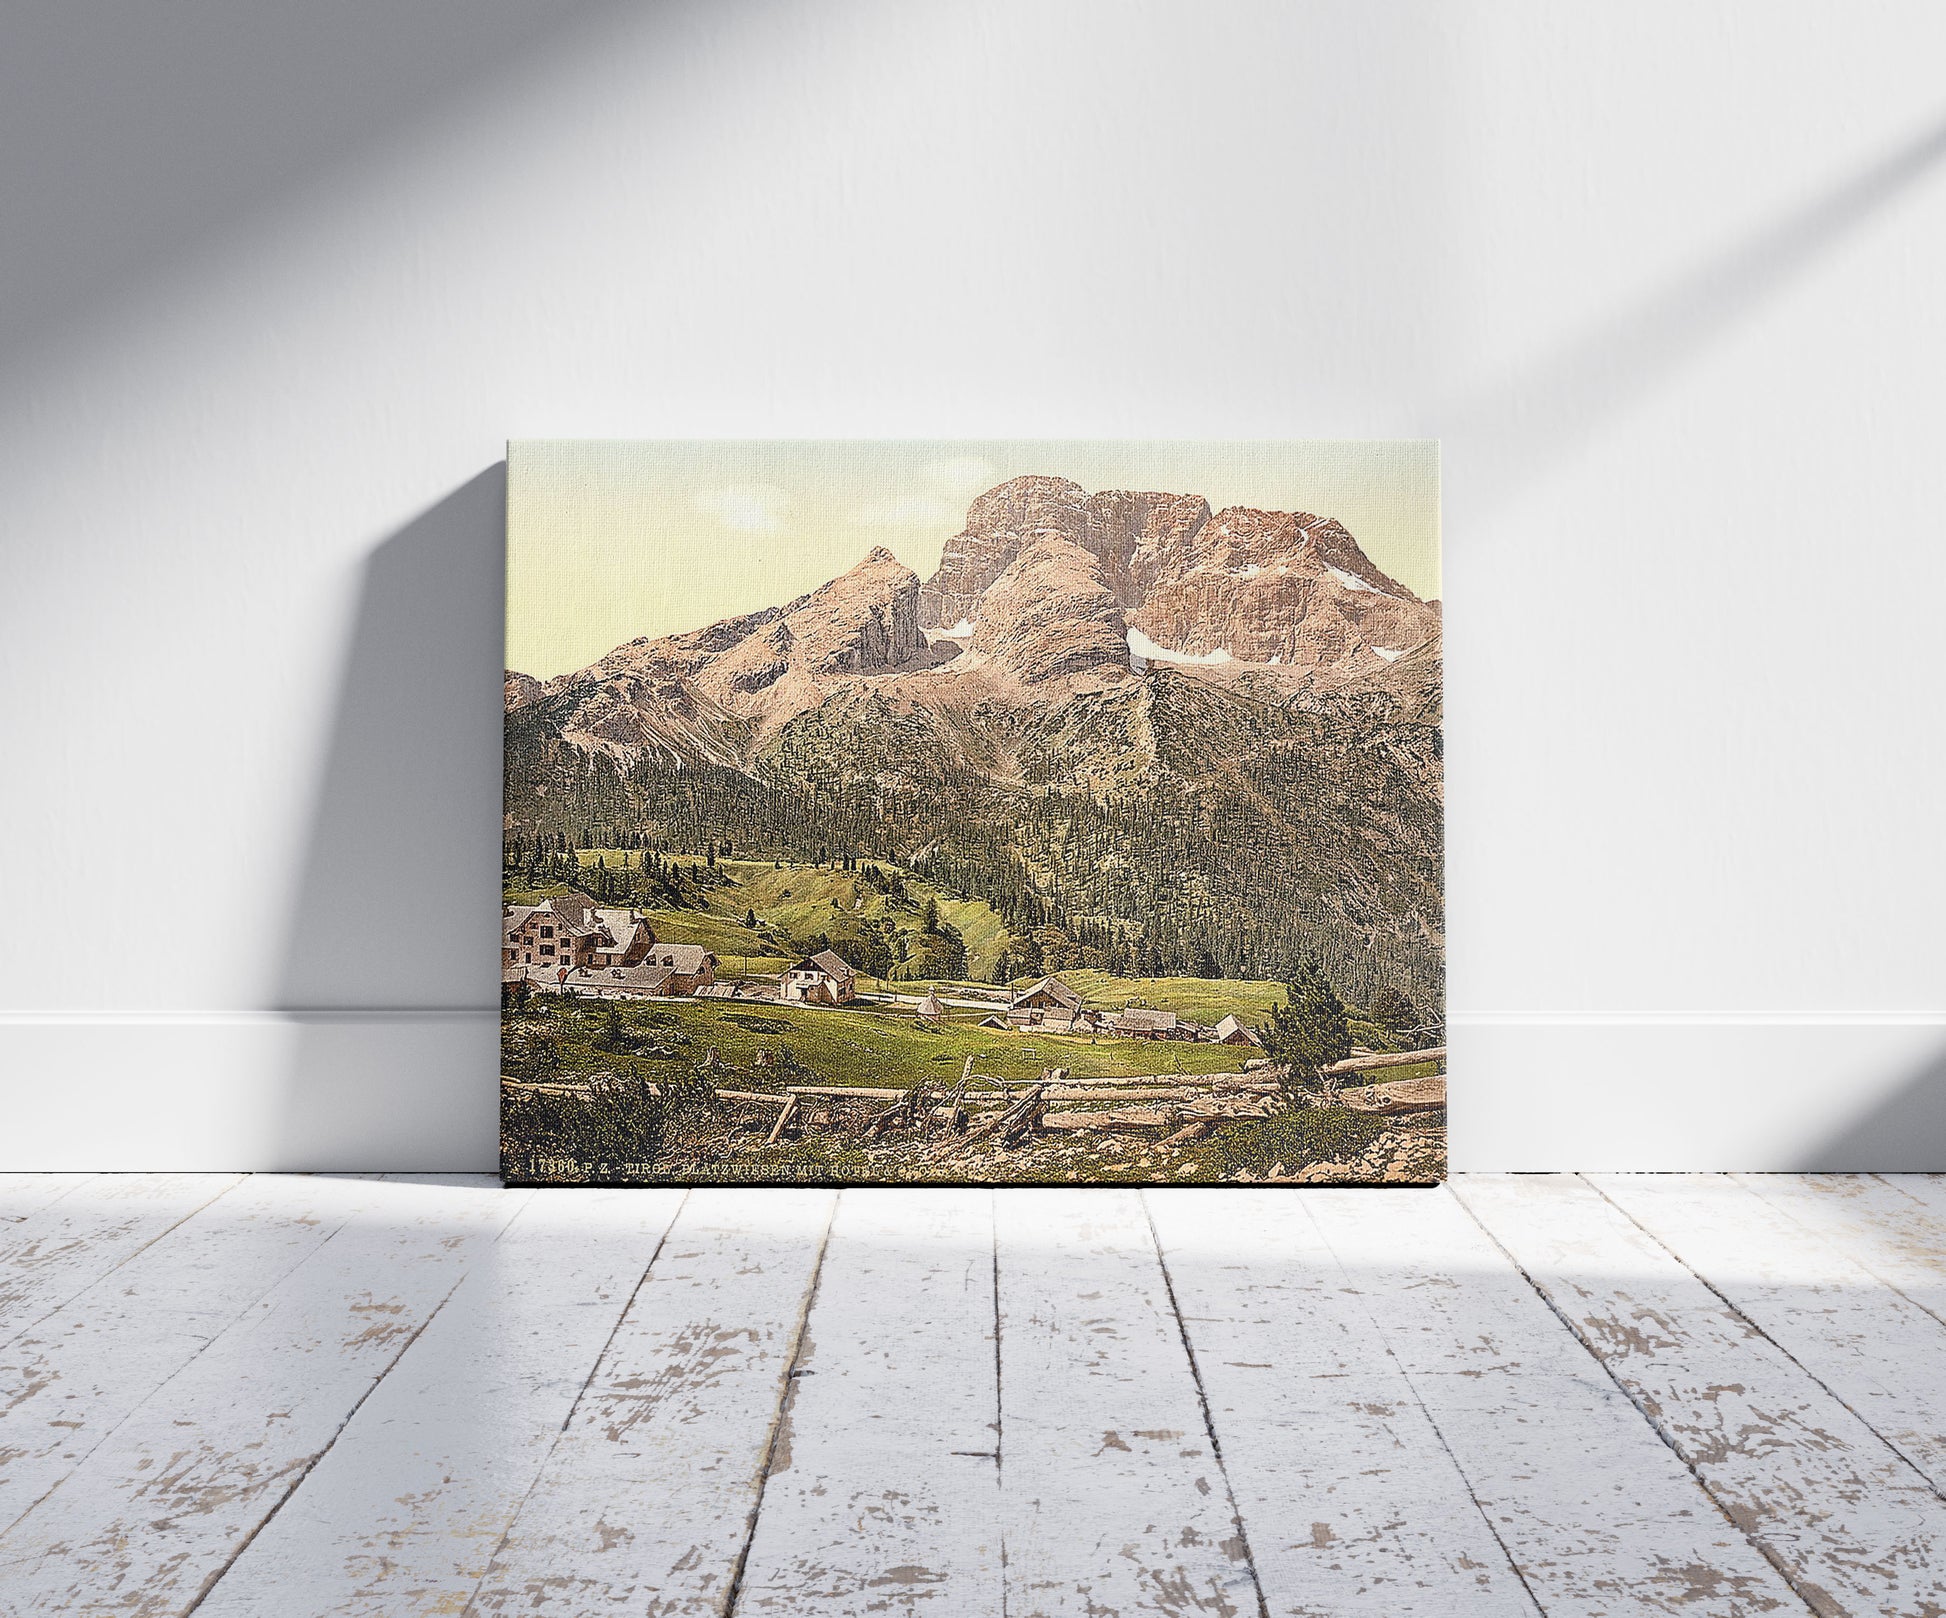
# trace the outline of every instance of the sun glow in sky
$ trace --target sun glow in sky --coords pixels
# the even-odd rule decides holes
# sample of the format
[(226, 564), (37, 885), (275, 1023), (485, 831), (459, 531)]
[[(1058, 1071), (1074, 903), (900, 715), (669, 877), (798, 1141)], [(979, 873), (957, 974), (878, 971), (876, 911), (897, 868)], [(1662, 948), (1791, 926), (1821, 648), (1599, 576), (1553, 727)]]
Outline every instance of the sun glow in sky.
[(974, 498), (1002, 481), (1028, 473), (1067, 477), (1087, 490), (1128, 489), (1203, 495), (1211, 504), (1336, 516), (1379, 567), (1428, 600), (1440, 595), (1438, 445), (1430, 441), (559, 441), (516, 441), (508, 454), (508, 668), (544, 678), (582, 668), (626, 641), (693, 628), (794, 598), (853, 566), (875, 545), (884, 545), (922, 577), (930, 575)]

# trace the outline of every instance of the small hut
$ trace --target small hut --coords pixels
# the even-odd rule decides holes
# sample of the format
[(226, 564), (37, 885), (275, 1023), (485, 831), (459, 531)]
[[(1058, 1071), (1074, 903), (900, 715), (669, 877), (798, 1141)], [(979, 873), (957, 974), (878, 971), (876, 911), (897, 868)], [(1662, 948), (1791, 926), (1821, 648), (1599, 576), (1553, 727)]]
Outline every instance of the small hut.
[(1012, 997), (1009, 1010), (1016, 1014), (1027, 1011), (1058, 1011), (1071, 1015), (1082, 1008), (1082, 997), (1061, 979), (1054, 976), (1045, 976)]
[(1252, 1029), (1245, 1025), (1233, 1013), (1225, 1016), (1210, 1030), (1209, 1037), (1213, 1042), (1221, 1044), (1261, 1046), (1261, 1040)]
[(1129, 1007), (1117, 1014), (1111, 1025), (1112, 1031), (1121, 1037), (1160, 1040), (1179, 1037), (1179, 1018), (1175, 1012), (1163, 1010)]

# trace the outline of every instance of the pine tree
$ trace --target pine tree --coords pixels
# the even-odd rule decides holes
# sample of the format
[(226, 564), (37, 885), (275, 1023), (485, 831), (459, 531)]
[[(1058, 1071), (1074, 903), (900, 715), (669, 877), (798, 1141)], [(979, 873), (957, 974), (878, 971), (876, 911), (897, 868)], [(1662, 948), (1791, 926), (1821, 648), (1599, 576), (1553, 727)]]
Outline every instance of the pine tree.
[(1040, 977), (1043, 973), (1045, 964), (1042, 946), (1033, 933), (1015, 939), (1015, 947), (1018, 952), (1014, 963), (1018, 974), (1030, 977)]
[(1369, 1005), (1368, 1014), (1371, 1021), (1390, 1035), (1396, 1035), (1418, 1023), (1418, 1014), (1403, 994), (1395, 987), (1386, 985), (1374, 995)]
[(596, 1039), (600, 1049), (619, 1054), (628, 1051), (632, 1044), (619, 1010), (611, 1001), (606, 1007), (601, 1029)]
[(752, 908), (747, 908), (743, 924), (748, 929), (755, 930), (759, 924)]
[(1292, 1079), (1303, 1082), (1315, 1081), (1323, 1068), (1350, 1056), (1351, 1042), (1345, 1005), (1324, 975), (1315, 953), (1303, 958), (1287, 986), (1288, 1002), (1272, 1008), (1272, 1023), (1261, 1034), (1266, 1055), (1289, 1066)]

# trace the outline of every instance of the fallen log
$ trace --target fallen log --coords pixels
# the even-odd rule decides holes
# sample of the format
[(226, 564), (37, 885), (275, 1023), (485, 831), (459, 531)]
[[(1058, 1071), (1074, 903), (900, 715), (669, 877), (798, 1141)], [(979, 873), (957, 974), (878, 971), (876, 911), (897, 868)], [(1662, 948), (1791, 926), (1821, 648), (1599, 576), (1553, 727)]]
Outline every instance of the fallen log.
[[(1025, 1096), (1003, 1116), (996, 1131), (996, 1139), (1003, 1148), (1019, 1145), (1031, 1134), (1040, 1132), (1044, 1126), (1046, 1105), (1044, 1089), (1037, 1089)], [(1057, 1069), (1050, 1077), (1065, 1076), (1066, 1069)]]
[(1020, 1095), (996, 1118), (975, 1127), (954, 1144), (955, 1149), (992, 1136), (1003, 1148), (1017, 1144), (1040, 1123), (1045, 1107), (1044, 1092), (1048, 1086), (1067, 1078), (1067, 1068), (1055, 1068), (1046, 1071), (1031, 1089)]
[(909, 1092), (904, 1089), (884, 1087), (794, 1085), (787, 1087), (787, 1092), (796, 1095), (821, 1097), (893, 1100), (905, 1097)]
[[(1102, 1076), (1090, 1079), (1071, 1079), (1067, 1082), (1070, 1087), (1078, 1087), (1093, 1084), (1136, 1088), (1180, 1086), (1185, 1083), (1199, 1082), (1196, 1077), (1179, 1074), (1128, 1074), (1124, 1075)], [(1235, 1078), (1240, 1075), (1227, 1075)]]
[(1364, 1086), (1342, 1091), (1338, 1098), (1340, 1104), (1351, 1109), (1376, 1114), (1395, 1114), (1435, 1110), (1446, 1106), (1446, 1079), (1442, 1074), (1425, 1078), (1397, 1081), (1390, 1084)]
[(1071, 1084), (1049, 1089), (1049, 1099), (1067, 1100), (1134, 1101), (1191, 1100), (1231, 1094), (1253, 1094), (1272, 1095), (1280, 1092), (1283, 1086), (1272, 1083), (1255, 1083), (1248, 1085), (1215, 1086), (1179, 1084), (1138, 1089)]
[(795, 1117), (800, 1105), (800, 1098), (792, 1094), (787, 1099), (766, 1139), (766, 1145), (776, 1145), (780, 1140), (786, 1127)]
[(930, 1115), (932, 1086), (928, 1081), (921, 1080), (868, 1122), (863, 1133), (865, 1139), (872, 1139), (897, 1125), (918, 1123), (924, 1117)]
[(1258, 1118), (1272, 1116), (1282, 1109), (1282, 1104), (1268, 1099), (1257, 1101), (1226, 1103), (1189, 1103), (1180, 1110), (1185, 1118), (1203, 1118), (1217, 1120), (1228, 1118)]
[(1052, 1131), (1084, 1131), (1098, 1129), (1141, 1129), (1165, 1126), (1178, 1122), (1178, 1114), (1171, 1110), (1148, 1108), (1126, 1108), (1095, 1112), (1047, 1113), (1040, 1121), (1042, 1128)]
[(947, 1125), (956, 1133), (964, 1133), (968, 1120), (964, 1104), (968, 1088), (973, 1078), (974, 1057), (969, 1055), (965, 1060), (958, 1084), (947, 1099), (944, 1108)]
[[(503, 1078), (503, 1084), (517, 1088), (545, 1093), (588, 1095), (603, 1082), (595, 1079), (576, 1081), (522, 1081)], [(718, 1099), (736, 1102), (751, 1102), (784, 1105), (789, 1098), (786, 1094), (773, 1092), (747, 1092), (734, 1090), (718, 1089), (711, 1092)], [(645, 1087), (651, 1095), (661, 1095), (663, 1089), (661, 1085), (651, 1084)]]
[(1414, 1051), (1376, 1054), (1349, 1058), (1322, 1068), (1321, 1072), (1328, 1074), (1359, 1072), (1444, 1059), (1448, 1049), (1443, 1046)]

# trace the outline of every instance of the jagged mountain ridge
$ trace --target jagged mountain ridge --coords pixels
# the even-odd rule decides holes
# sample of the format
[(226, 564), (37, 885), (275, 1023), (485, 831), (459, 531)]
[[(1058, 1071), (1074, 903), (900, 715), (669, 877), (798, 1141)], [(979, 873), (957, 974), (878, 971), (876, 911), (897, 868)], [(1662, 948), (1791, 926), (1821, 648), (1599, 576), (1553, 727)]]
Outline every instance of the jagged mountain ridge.
[(1284, 513), (1233, 507), (1214, 513), (1202, 497), (1122, 490), (1088, 494), (1067, 479), (1024, 476), (1002, 485), (973, 502), (965, 529), (946, 546), (939, 570), (921, 592), (921, 611), (931, 625), (976, 628), (996, 585), (1006, 592), (1010, 573), (1046, 566), (1054, 554), (1101, 586), (1138, 635), (1184, 658), (1225, 657), (1239, 661), (1359, 673), (1426, 640), (1437, 631), (1437, 611), (1373, 565), (1341, 523), (1304, 512)]
[(768, 743), (795, 719), (857, 685), (872, 684), (900, 713), (922, 708), (943, 718), (984, 706), (1042, 707), (1087, 690), (1125, 688), (1132, 702), (1149, 667), (1167, 663), (1228, 687), (1252, 675), (1294, 694), (1367, 683), (1406, 689), (1414, 682), (1386, 678), (1398, 661), (1439, 642), (1439, 611), (1378, 570), (1339, 524), (1304, 513), (1270, 513), (1234, 508), (1213, 514), (1201, 497), (1108, 491), (1090, 496), (1067, 480), (1024, 476), (982, 495), (926, 583), (880, 546), (845, 574), (794, 601), (685, 633), (627, 643), (586, 669), (543, 683), (509, 672), (507, 708), (545, 707), (575, 745), (630, 765), (642, 755), (759, 768)]
[[(1016, 478), (981, 496), (925, 583), (884, 548), (798, 600), (698, 630), (625, 644), (585, 670), (545, 682), (508, 674), (509, 830), (570, 829), (598, 817), (669, 821), (673, 776), (722, 772), (721, 790), (751, 799), (739, 776), (785, 799), (805, 794), (827, 840), (879, 834), (879, 855), (904, 859), (929, 848), (1011, 848), (1031, 889), (1059, 911), (1104, 915), (1136, 928), (1160, 906), (1210, 933), (1237, 926), (1221, 913), (1284, 904), (1301, 923), (1276, 949), (1331, 928), (1347, 932), (1419, 993), (1436, 995), (1439, 948), (1439, 612), (1372, 565), (1342, 525), (1307, 514), (1211, 509), (1199, 496), (1083, 489), (1065, 479)], [(1070, 806), (1061, 829), (1017, 834), (1025, 794)]]

